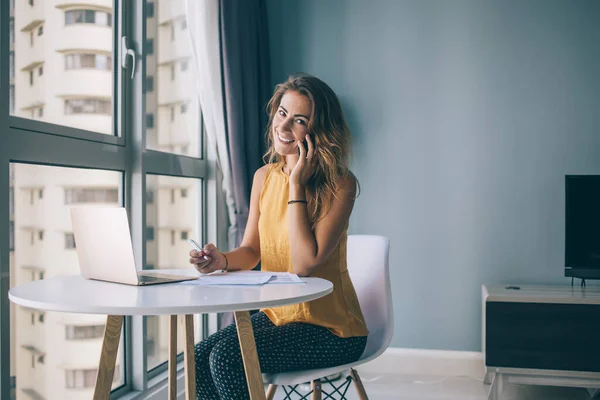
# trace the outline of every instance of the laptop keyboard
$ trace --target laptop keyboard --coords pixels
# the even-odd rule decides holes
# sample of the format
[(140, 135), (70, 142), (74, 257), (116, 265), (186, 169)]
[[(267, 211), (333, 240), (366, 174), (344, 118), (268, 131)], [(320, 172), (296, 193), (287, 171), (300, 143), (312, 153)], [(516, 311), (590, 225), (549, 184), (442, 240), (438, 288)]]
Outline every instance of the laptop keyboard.
[(152, 282), (156, 282), (165, 281), (165, 278), (162, 278), (153, 276), (143, 275), (138, 275), (138, 281), (141, 282), (145, 283)]

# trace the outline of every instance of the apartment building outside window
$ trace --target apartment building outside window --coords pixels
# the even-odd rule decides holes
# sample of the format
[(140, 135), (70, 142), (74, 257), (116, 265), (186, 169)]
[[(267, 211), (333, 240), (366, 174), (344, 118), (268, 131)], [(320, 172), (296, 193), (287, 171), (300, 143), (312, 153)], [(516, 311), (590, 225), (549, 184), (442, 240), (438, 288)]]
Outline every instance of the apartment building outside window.
[[(167, 27), (173, 24), (178, 32), (184, 14), (163, 14), (172, 8), (164, 0), (147, 2), (145, 9), (147, 18), (154, 18), (145, 31), (130, 28), (140, 23), (128, 7), (144, 12), (144, 1), (70, 3), (58, 0), (11, 2), (10, 12), (2, 13), (0, 24), (9, 30), (9, 43), (0, 55), (3, 65), (8, 65), (10, 81), (0, 89), (9, 100), (9, 115), (0, 121), (0, 146), (10, 162), (0, 166), (0, 191), (12, 193), (0, 198), (0, 210), (10, 211), (4, 227), (0, 227), (0, 253), (9, 256), (10, 287), (35, 280), (79, 274), (79, 268), (69, 210), (73, 206), (126, 206), (129, 215), (135, 253), (141, 255), (140, 266), (155, 269), (186, 265), (190, 246), (179, 238), (189, 236), (203, 242), (214, 241), (217, 233), (207, 234), (207, 218), (217, 215), (215, 201), (215, 183), (207, 180), (215, 172), (202, 146), (203, 130), (193, 73), (176, 74), (171, 82), (169, 69), (174, 60), (190, 60), (192, 45), (186, 44), (187, 34), (177, 36), (177, 48), (171, 49), (172, 57), (165, 61), (165, 46), (172, 45)], [(12, 388), (0, 384), (0, 398), (10, 400), (25, 398), (92, 398), (106, 316), (31, 312), (8, 302), (7, 288), (0, 288), (0, 304), (11, 312), (0, 314), (1, 327), (10, 333), (10, 341), (3, 341), (0, 351), (2, 366), (2, 382), (12, 382)], [(112, 397), (118, 398), (133, 390), (154, 391), (153, 384), (167, 371), (168, 330), (166, 317), (144, 317), (146, 330), (135, 325), (124, 328), (117, 355)], [(113, 65), (119, 51), (121, 32), (128, 32), (128, 42), (146, 57), (147, 76), (140, 76), (142, 68), (136, 68), (134, 81), (143, 81), (146, 85), (123, 85), (118, 76), (132, 76), (131, 62), (119, 71)], [(175, 115), (183, 103), (190, 103), (186, 110), (185, 124), (169, 122), (171, 106)], [(144, 352), (127, 354), (124, 343), (145, 343)], [(177, 198), (182, 187), (187, 189), (187, 201), (171, 203), (170, 190)], [(205, 330), (200, 328), (207, 316), (197, 316), (197, 341)], [(128, 376), (143, 377), (142, 387), (136, 387)], [(49, 378), (57, 371), (65, 372), (65, 380)], [(155, 129), (142, 130), (144, 120)], [(142, 169), (133, 168), (134, 160), (138, 160)], [(183, 160), (186, 166), (184, 170), (178, 167)], [(136, 103), (146, 107), (132, 107)]]

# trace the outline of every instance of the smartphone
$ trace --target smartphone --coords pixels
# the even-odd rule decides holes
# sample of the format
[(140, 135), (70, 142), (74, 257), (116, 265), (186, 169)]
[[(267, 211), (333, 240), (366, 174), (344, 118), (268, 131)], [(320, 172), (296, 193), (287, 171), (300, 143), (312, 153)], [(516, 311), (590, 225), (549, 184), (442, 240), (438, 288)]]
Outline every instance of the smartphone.
[(188, 239), (188, 241), (194, 249), (204, 254), (203, 258), (206, 260), (208, 260), (208, 258), (204, 252), (203, 248), (195, 241), (192, 239)]
[[(302, 146), (303, 145), (306, 152), (308, 152), (308, 144), (306, 139), (305, 138), (302, 142)], [(299, 144), (297, 148), (298, 154), (298, 155), (302, 154), (300, 152), (300, 146)]]

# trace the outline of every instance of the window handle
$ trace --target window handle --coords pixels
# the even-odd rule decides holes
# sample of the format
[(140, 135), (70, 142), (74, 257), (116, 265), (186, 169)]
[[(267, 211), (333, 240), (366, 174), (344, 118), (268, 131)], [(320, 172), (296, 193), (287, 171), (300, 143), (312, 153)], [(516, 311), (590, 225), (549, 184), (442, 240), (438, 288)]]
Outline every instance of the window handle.
[(132, 57), (132, 63), (133, 61), (131, 79), (133, 79), (135, 73), (136, 65), (136, 54), (134, 50), (127, 47), (127, 37), (123, 35), (121, 42), (121, 65), (123, 69), (127, 69), (127, 57), (130, 56)]

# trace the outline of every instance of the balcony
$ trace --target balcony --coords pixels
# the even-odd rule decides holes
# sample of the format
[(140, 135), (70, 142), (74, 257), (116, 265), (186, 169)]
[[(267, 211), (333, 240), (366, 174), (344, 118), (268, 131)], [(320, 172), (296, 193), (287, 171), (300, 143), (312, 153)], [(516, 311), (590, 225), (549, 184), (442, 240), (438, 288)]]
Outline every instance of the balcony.
[(30, 32), (36, 28), (45, 21), (44, 4), (44, 0), (35, 0), (32, 6), (26, 1), (16, 1), (15, 4), (14, 14), (18, 23), (19, 24), (14, 27), (22, 32)]
[(53, 91), (58, 97), (67, 98), (75, 97), (80, 98), (93, 98), (108, 99), (112, 98), (113, 90), (113, 83), (111, 71), (98, 69), (88, 68), (90, 69), (71, 69), (60, 72), (61, 78), (56, 80), (61, 83), (55, 87)]
[(96, 52), (113, 53), (113, 30), (111, 27), (91, 24), (74, 24), (65, 26), (57, 36), (56, 43), (57, 51), (62, 52), (67, 52), (75, 50), (89, 50)]
[(101, 9), (107, 11), (112, 11), (113, 4), (112, 0), (87, 0), (83, 3), (81, 1), (65, 0), (58, 0), (55, 7), (62, 10), (72, 8), (82, 8), (82, 5), (89, 6), (94, 6), (89, 8), (97, 9)]
[[(20, 33), (15, 44), (14, 63), (16, 75), (19, 71), (24, 72), (28, 72), (43, 64), (46, 61), (45, 46), (46, 35), (38, 36), (33, 32), (33, 42), (27, 34), (25, 39)], [(37, 73), (35, 77), (37, 79)]]

